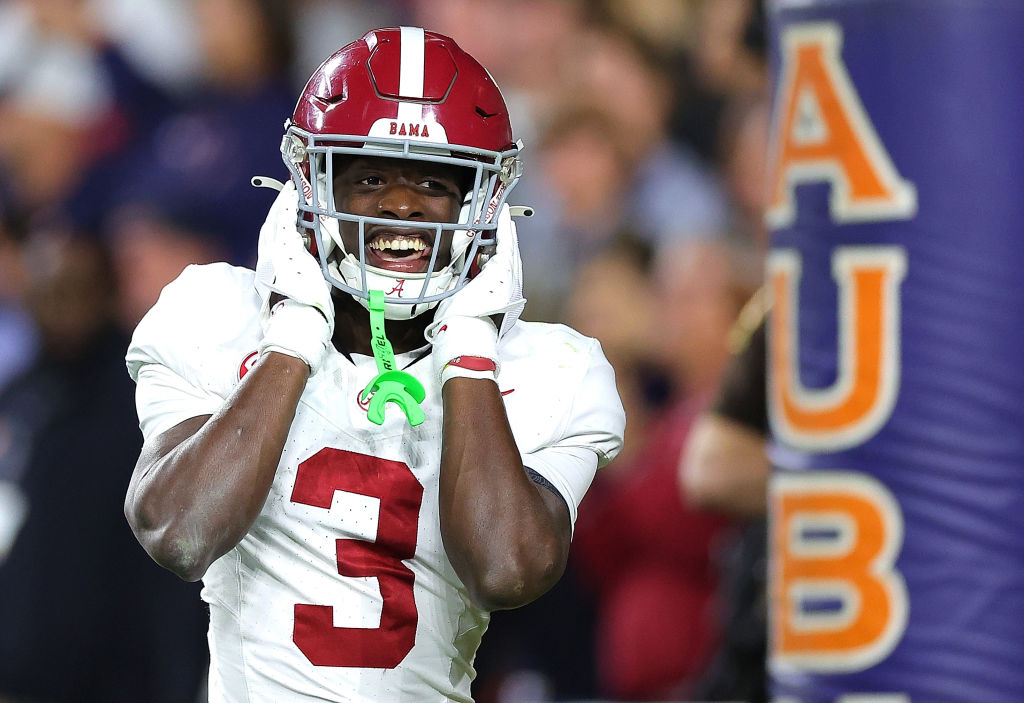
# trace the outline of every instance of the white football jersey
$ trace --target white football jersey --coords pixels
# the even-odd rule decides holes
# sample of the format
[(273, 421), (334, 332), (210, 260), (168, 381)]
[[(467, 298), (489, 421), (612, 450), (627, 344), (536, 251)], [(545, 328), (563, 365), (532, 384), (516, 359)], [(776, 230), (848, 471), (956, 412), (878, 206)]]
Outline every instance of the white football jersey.
[[(244, 540), (210, 566), (204, 577), (203, 599), (210, 605), (211, 702), (336, 701), (370, 703), (385, 701), (471, 701), (472, 661), (490, 617), (471, 603), (443, 548), (439, 525), (438, 490), (441, 443), (441, 393), (426, 348), (396, 357), (399, 365), (424, 383), (424, 424), (412, 428), (399, 408), (389, 404), (383, 426), (371, 423), (358, 395), (377, 372), (373, 357), (332, 352), (304, 388), (267, 502)], [(147, 440), (188, 418), (216, 412), (252, 364), (261, 335), (260, 303), (250, 270), (217, 264), (189, 267), (164, 292), (136, 330), (126, 359), (137, 384), (137, 405), (143, 432)], [(608, 462), (620, 448), (625, 419), (611, 369), (596, 342), (564, 326), (521, 322), (502, 340), (499, 385), (523, 463), (549, 479), (567, 501), (572, 518), (598, 467)]]

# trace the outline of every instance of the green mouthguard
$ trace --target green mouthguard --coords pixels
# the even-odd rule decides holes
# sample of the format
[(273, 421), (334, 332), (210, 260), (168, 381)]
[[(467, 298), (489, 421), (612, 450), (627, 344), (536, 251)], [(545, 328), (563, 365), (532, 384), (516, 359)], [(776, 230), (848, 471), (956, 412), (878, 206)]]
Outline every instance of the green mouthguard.
[(425, 391), (422, 383), (409, 373), (397, 369), (393, 349), (385, 334), (385, 311), (384, 292), (372, 289), (369, 293), (369, 308), (372, 339), (371, 345), (377, 368), (378, 374), (364, 389), (360, 395), (360, 401), (365, 403), (369, 398), (367, 414), (370, 421), (380, 425), (384, 423), (386, 404), (391, 403), (398, 405), (406, 416), (411, 426), (417, 426), (424, 421), (425, 415), (419, 404), (425, 399)]

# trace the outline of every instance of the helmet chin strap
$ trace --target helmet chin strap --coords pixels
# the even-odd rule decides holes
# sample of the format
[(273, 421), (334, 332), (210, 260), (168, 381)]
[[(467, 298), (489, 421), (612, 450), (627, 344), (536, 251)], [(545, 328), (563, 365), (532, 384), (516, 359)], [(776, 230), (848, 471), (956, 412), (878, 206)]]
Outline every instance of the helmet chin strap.
[[(489, 251), (476, 251), (473, 260), (469, 260), (468, 251), (479, 230), (455, 230), (451, 245), (451, 263), (445, 268), (432, 274), (428, 281), (416, 278), (404, 278), (363, 265), (355, 254), (346, 251), (340, 232), (339, 219), (321, 214), (314, 217), (310, 227), (318, 232), (320, 255), (324, 257), (325, 275), (334, 286), (349, 294), (364, 307), (370, 309), (369, 299), (359, 294), (364, 286), (368, 293), (375, 291), (381, 293), (403, 282), (410, 285), (406, 295), (410, 301), (420, 297), (442, 294), (452, 288), (464, 269), (469, 268), (471, 277), (489, 257)], [(459, 222), (465, 222), (472, 218), (478, 223), (490, 223), (495, 217), (510, 179), (502, 178), (491, 197), (485, 200), (475, 214), (472, 209), (477, 197), (467, 198), (460, 213)], [(294, 165), (299, 163), (292, 158), (291, 170), (297, 189), (308, 205), (315, 204), (320, 210), (328, 206), (319, 195), (327, 189), (326, 174), (318, 173), (311, 184), (306, 175)], [(406, 320), (411, 319), (435, 307), (440, 300), (425, 302), (392, 302), (384, 299), (383, 318), (394, 320)], [(280, 189), (281, 185), (276, 179), (260, 176), (252, 180), (253, 186)], [(532, 208), (517, 208), (517, 215), (529, 216), (533, 214)]]
[(385, 336), (384, 293), (379, 290), (370, 290), (369, 295), (368, 307), (370, 314), (371, 338), (371, 347), (376, 363), (378, 374), (364, 389), (359, 397), (362, 402), (369, 400), (368, 417), (374, 424), (382, 425), (385, 418), (386, 403), (394, 403), (402, 410), (411, 426), (421, 425), (425, 418), (425, 414), (419, 404), (425, 399), (425, 389), (417, 379), (408, 373), (397, 369), (392, 346)]
[[(413, 300), (422, 293), (429, 294), (441, 292), (450, 285), (454, 275), (452, 271), (446, 270), (435, 272), (430, 279), (430, 290), (424, 291), (424, 280), (417, 278), (401, 279), (397, 276), (378, 273), (367, 266), (366, 273), (366, 284), (371, 293), (376, 290), (384, 295), (383, 290), (395, 288), (401, 280), (406, 280), (408, 297)], [(334, 278), (355, 288), (361, 285), (361, 270), (357, 259), (351, 254), (340, 260), (336, 257), (328, 263), (328, 272)], [(415, 303), (399, 303), (389, 302), (384, 299), (384, 318), (391, 320), (408, 320), (436, 306), (439, 301)], [(349, 294), (365, 308), (370, 309), (369, 299), (359, 295), (350, 288)], [(336, 249), (335, 254), (341, 254), (340, 250)]]

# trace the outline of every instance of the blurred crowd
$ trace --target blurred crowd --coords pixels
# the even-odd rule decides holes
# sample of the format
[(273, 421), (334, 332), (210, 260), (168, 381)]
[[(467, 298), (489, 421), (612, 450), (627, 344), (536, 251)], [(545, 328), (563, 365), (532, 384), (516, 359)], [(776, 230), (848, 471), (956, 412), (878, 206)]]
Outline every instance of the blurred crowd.
[(133, 327), (184, 265), (221, 260), (253, 267), (258, 233), (274, 192), (250, 186), (253, 174), (285, 178), (278, 144), (303, 82), (323, 58), (373, 27), (414, 24), (448, 35), (491, 70), (509, 105), (514, 129), (525, 143), (525, 175), (511, 199), (537, 211), (518, 225), (525, 271), (526, 318), (566, 323), (600, 340), (614, 367), (628, 420), (625, 450), (597, 479), (579, 512), (568, 574), (553, 591), (524, 610), (496, 613), (480, 653), (475, 694), (481, 703), (595, 699), (683, 701), (705, 698), (726, 631), (723, 577), (742, 526), (724, 513), (697, 508), (679, 478), (680, 459), (691, 425), (715, 395), (729, 358), (729, 333), (743, 305), (760, 284), (765, 239), (762, 218), (768, 108), (763, 9), (754, 0), (9, 0), (0, 5), (0, 701), (193, 701), (201, 689), (205, 617), (196, 591), (150, 563), (125, 524), (120, 507), (141, 441), (122, 355)]

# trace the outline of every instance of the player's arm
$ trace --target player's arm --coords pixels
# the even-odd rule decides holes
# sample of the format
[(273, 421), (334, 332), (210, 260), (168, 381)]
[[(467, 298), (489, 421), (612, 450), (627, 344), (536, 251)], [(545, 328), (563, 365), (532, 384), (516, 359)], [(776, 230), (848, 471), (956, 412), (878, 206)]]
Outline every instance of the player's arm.
[(564, 571), (571, 537), (570, 517), (565, 500), (548, 487), (544, 487), (530, 479), (517, 449), (497, 386), (493, 381), (468, 378), (451, 378), (443, 387), (444, 418), (440, 484), (440, 514), (442, 538), (450, 561), (477, 605), (488, 610), (514, 608), (531, 602), (552, 587)]
[[(279, 193), (260, 232), (257, 286), (266, 301), (258, 318), (263, 332), (258, 360), (226, 400), (211, 406), (217, 410), (209, 416), (203, 412), (147, 439), (131, 481), (124, 511), (139, 541), (157, 562), (189, 581), (201, 578), (211, 563), (236, 545), (245, 535), (260, 512), (269, 493), (299, 399), (309, 376), (315, 373), (329, 346), (334, 327), (334, 311), (330, 288), (296, 228), (297, 197), (290, 181)], [(196, 406), (187, 400), (203, 393), (167, 366), (201, 366), (203, 360), (183, 361), (179, 341), (203, 302), (203, 281), (172, 284), (174, 292), (161, 300), (141, 324), (129, 353), (130, 367), (137, 367), (140, 420), (165, 413), (172, 418), (185, 417)], [(161, 341), (144, 345), (139, 339), (155, 338)], [(168, 325), (177, 332), (168, 336)], [(209, 399), (201, 407), (211, 408)]]
[[(450, 561), (476, 604), (486, 609), (515, 608), (536, 599), (553, 585), (564, 571), (571, 535), (572, 518), (562, 495), (531, 480), (514, 439), (496, 381), (498, 370), (498, 340), (511, 328), (525, 304), (521, 294), (522, 275), (516, 228), (506, 205), (498, 213), (496, 250), (478, 274), (464, 289), (440, 303), (426, 336), (433, 344), (431, 359), (442, 389), (444, 420), (439, 502), (442, 538)], [(590, 476), (597, 463), (595, 452), (585, 451), (592, 466)]]
[(766, 338), (765, 315), (760, 296), (756, 295), (741, 314), (735, 333), (741, 341), (727, 369), (713, 407), (700, 415), (691, 429), (679, 468), (680, 485), (685, 499), (697, 507), (722, 511), (743, 517), (756, 517), (765, 514), (770, 463), (767, 454), (766, 357)]
[(263, 355), (219, 411), (211, 416), (193, 417), (146, 441), (131, 480), (125, 503), (125, 514), (138, 540), (155, 561), (189, 582), (201, 578), (211, 563), (235, 546), (247, 533), (266, 500), (309, 369), (306, 363), (295, 357), (273, 352)]
[(706, 412), (699, 417), (691, 430), (683, 458), (682, 479), (685, 495), (691, 504), (704, 509), (718, 510), (745, 517), (755, 517), (765, 514), (767, 498), (767, 481), (770, 469), (765, 446), (766, 439), (762, 434), (736, 421), (712, 412)]

